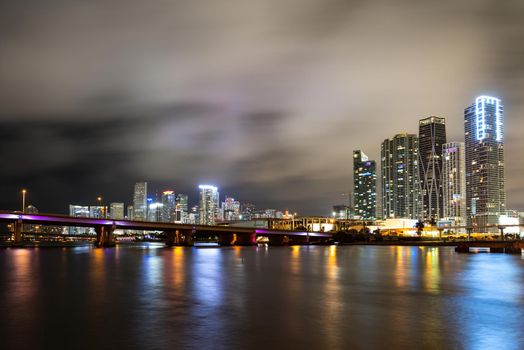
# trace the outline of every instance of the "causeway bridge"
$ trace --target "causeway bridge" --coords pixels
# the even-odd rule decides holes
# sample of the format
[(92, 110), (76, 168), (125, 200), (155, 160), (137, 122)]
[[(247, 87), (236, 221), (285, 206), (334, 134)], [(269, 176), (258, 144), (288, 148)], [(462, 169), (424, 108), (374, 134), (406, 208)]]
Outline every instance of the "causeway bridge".
[(198, 225), (171, 223), (122, 220), (75, 217), (53, 214), (31, 214), (19, 212), (0, 211), (0, 222), (12, 225), (13, 231), (13, 245), (21, 243), (23, 239), (23, 225), (59, 226), (72, 227), (89, 227), (94, 228), (96, 235), (95, 246), (100, 247), (106, 247), (115, 245), (114, 230), (161, 231), (165, 233), (165, 243), (169, 246), (188, 246), (193, 245), (194, 237), (199, 234), (216, 235), (220, 245), (255, 245), (258, 237), (267, 237), (269, 245), (298, 244), (321, 243), (328, 242), (332, 237), (332, 233), (320, 232), (313, 232), (294, 230), (280, 230), (212, 225)]

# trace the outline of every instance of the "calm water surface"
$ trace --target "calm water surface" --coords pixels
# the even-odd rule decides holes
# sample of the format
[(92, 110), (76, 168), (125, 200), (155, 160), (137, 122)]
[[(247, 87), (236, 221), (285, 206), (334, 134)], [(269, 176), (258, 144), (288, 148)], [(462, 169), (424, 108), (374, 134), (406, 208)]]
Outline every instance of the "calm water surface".
[(452, 248), (386, 247), (353, 246), (192, 248), (166, 248), (154, 243), (105, 249), (87, 247), (62, 249), (0, 249), (0, 348), (5, 349), (37, 348), (100, 349), (134, 348), (153, 349), (271, 349), (288, 348), (296, 349), (415, 348), (524, 349), (524, 261), (521, 256), (497, 254), (456, 254)]

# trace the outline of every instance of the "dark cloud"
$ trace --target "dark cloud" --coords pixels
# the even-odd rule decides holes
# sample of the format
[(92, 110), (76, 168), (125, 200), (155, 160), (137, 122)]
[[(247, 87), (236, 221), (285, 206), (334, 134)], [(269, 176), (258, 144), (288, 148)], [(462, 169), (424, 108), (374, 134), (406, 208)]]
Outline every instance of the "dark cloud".
[(217, 183), (222, 192), (266, 206), (290, 207), (310, 213), (329, 213), (331, 205), (346, 201), (340, 197), (351, 185), (351, 150), (360, 149), (378, 160), (380, 141), (401, 131), (417, 132), (417, 119), (431, 115), (446, 116), (450, 140), (463, 140), (463, 109), (478, 94), (491, 93), (503, 98), (506, 114), (506, 157), (509, 207), (524, 210), (524, 196), (519, 177), (524, 168), (520, 138), (524, 130), (524, 64), (524, 4), (518, 0), (369, 1), (307, 0), (248, 2), (241, 0), (217, 0), (212, 2), (115, 0), (103, 1), (5, 1), (0, 2), (0, 153), (4, 165), (0, 174), (0, 208), (15, 207), (20, 187), (29, 187), (32, 201), (46, 211), (64, 211), (69, 202), (88, 202), (101, 193), (109, 200), (130, 201), (133, 182), (146, 179), (156, 188), (170, 187), (194, 195), (198, 182)]

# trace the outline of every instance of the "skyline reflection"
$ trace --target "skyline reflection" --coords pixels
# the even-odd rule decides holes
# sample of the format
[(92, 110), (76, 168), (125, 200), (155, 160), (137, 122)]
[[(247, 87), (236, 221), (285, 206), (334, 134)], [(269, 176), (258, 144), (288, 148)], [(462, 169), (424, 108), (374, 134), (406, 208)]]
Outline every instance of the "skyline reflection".
[[(95, 347), (100, 340), (113, 347), (118, 347), (124, 338), (126, 347), (159, 348), (244, 348), (261, 349), (285, 347), (291, 343), (298, 348), (406, 348), (412, 346), (414, 336), (421, 347), (448, 348), (523, 348), (524, 341), (518, 336), (524, 316), (524, 261), (518, 256), (498, 254), (457, 254), (450, 248), (331, 246), (198, 248), (166, 248), (152, 243), (114, 249), (6, 250), (0, 252), (0, 313), (4, 316), (0, 325), (0, 334), (7, 348), (20, 348), (21, 343), (37, 346), (38, 336), (29, 341), (23, 334), (48, 334), (46, 345), (53, 346), (65, 338), (71, 347)], [(93, 329), (90, 337), (85, 329)], [(61, 326), (65, 332), (56, 333)]]

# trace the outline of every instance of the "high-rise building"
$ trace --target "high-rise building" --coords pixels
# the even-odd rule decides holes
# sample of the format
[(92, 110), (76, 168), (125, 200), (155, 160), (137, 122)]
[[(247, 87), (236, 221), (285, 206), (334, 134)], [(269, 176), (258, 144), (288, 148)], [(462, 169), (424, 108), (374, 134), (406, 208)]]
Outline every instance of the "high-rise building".
[(443, 145), (442, 172), (443, 202), (443, 213), (442, 217), (446, 220), (452, 221), (453, 225), (461, 226), (466, 224), (466, 192), (465, 147), (463, 142), (450, 142)]
[(468, 225), (478, 226), (478, 232), (486, 232), (485, 225), (490, 224), (495, 225), (499, 223), (499, 216), (505, 214), (506, 208), (505, 180), (504, 169), (504, 126), (503, 122), (504, 112), (501, 100), (490, 96), (478, 96), (472, 105), (465, 108), (465, 121), (466, 200)]
[(443, 194), (441, 181), (442, 177), (442, 147), (446, 142), (446, 133), (445, 118), (432, 116), (419, 121), (419, 176), (421, 184), (422, 210), (422, 218), (426, 220), (432, 220), (436, 221), (443, 216)]
[(420, 188), (418, 162), (418, 137), (413, 134), (404, 133), (395, 135), (394, 138), (384, 140), (381, 146), (382, 202), (383, 218), (401, 218), (420, 219)]
[(176, 197), (175, 192), (171, 190), (167, 190), (162, 193), (162, 222), (171, 222), (171, 223), (175, 222)]
[(241, 208), (241, 220), (251, 220), (256, 210), (256, 206), (254, 204), (250, 203), (242, 203)]
[(361, 150), (355, 150), (353, 153), (353, 180), (354, 184), (353, 188), (354, 214), (357, 218), (374, 220), (377, 216), (376, 211), (376, 200), (377, 196), (376, 185), (376, 162), (373, 160), (369, 160), (367, 156)]
[(223, 220), (228, 221), (232, 221), (239, 220), (240, 218), (240, 202), (231, 197), (228, 196), (222, 204), (222, 209), (223, 213), (222, 214)]
[[(90, 217), (90, 211), (88, 206), (73, 205), (69, 205), (69, 216), (74, 217), (82, 217), (86, 218)], [(86, 234), (89, 232), (89, 228), (83, 227), (69, 227), (69, 234)]]
[(133, 216), (134, 220), (139, 221), (145, 221), (147, 217), (147, 182), (137, 182), (134, 187), (133, 208)]
[(121, 203), (117, 202), (115, 203), (111, 203), (110, 206), (110, 218), (113, 219), (119, 220), (124, 219), (124, 203)]
[(344, 205), (340, 204), (342, 205), (337, 205), (333, 206), (332, 216), (336, 219), (349, 219), (350, 217), (350, 208), (348, 205)]
[(128, 205), (127, 208), (127, 215), (126, 219), (130, 220), (134, 220), (134, 209), (133, 205)]
[(188, 195), (182, 194), (179, 193), (176, 197), (175, 218), (175, 222), (182, 223), (188, 223)]
[(199, 218), (200, 224), (207, 225), (211, 225), (215, 224), (215, 220), (219, 207), (219, 195), (218, 188), (214, 186), (208, 185), (199, 185), (200, 192), (199, 207)]
[(191, 224), (196, 224), (200, 223), (199, 213), (200, 211), (198, 205), (196, 205), (192, 207), (191, 210), (188, 214), (188, 223)]
[(148, 206), (147, 217), (147, 221), (154, 222), (162, 222), (163, 216), (163, 204), (159, 202), (151, 202)]

